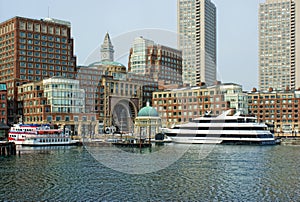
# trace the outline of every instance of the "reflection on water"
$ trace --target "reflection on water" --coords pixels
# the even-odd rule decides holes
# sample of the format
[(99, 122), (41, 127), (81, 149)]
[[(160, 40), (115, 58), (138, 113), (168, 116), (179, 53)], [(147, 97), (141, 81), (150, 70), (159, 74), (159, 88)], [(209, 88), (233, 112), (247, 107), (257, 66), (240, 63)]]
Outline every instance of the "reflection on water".
[[(82, 147), (63, 147), (48, 149), (33, 149), (15, 157), (0, 157), (0, 171), (1, 175), (0, 182), (1, 189), (0, 200), (19, 201), (97, 201), (102, 200), (113, 201), (162, 201), (271, 201), (300, 201), (300, 171), (299, 167), (300, 157), (300, 147), (278, 146), (261, 147), (257, 146), (230, 146), (216, 145), (205, 159), (199, 151), (209, 150), (210, 145), (192, 145), (179, 160), (162, 170), (156, 172), (138, 175), (132, 175), (116, 171), (106, 167), (96, 160)], [(156, 152), (154, 147), (151, 151), (144, 150), (142, 155), (147, 156), (147, 152)], [(170, 145), (176, 148), (179, 145)]]

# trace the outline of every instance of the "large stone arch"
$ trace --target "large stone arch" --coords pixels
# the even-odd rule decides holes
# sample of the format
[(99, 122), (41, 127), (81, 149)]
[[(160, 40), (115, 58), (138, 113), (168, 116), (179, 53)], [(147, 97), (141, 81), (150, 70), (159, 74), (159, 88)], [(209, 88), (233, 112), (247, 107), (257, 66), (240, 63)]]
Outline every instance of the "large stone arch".
[(120, 99), (114, 99), (114, 101), (112, 104), (112, 125), (115, 126), (117, 131), (129, 133), (134, 131), (134, 119), (136, 118), (138, 111), (138, 107), (137, 103), (130, 99), (122, 98), (118, 98)]

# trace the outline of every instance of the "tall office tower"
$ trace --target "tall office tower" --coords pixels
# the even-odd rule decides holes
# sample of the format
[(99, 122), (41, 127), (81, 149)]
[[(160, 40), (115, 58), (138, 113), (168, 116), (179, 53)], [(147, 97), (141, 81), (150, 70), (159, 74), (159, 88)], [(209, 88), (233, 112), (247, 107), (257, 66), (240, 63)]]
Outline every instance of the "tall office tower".
[(266, 2), (260, 4), (259, 11), (259, 86), (260, 90), (267, 90), (271, 88), (278, 90), (283, 90), (287, 88), (294, 89), (300, 87), (300, 30), (298, 26), (300, 26), (300, 2), (295, 0), (266, 0)]
[(76, 74), (76, 58), (73, 52), (73, 40), (71, 37), (71, 27), (70, 22), (48, 18), (39, 20), (20, 17), (15, 17), (4, 22), (0, 23), (0, 81), (7, 84), (8, 112), (8, 123), (12, 123), (18, 121), (17, 112), (17, 86), (23, 83), (42, 80), (49, 77), (58, 76), (74, 79)]
[(217, 44), (216, 35), (216, 6), (209, 0), (178, 0), (177, 11), (177, 18), (178, 26), (177, 24), (178, 34), (178, 48), (183, 51), (183, 82), (188, 83), (193, 86), (198, 85), (204, 82), (208, 85), (212, 85), (216, 80), (216, 42)]

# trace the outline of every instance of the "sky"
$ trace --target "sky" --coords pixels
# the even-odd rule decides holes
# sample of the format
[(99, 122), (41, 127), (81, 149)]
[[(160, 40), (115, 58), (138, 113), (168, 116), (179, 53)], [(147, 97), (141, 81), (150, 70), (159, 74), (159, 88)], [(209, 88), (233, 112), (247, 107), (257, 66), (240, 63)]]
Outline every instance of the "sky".
[[(0, 22), (4, 21), (16, 16), (26, 17), (36, 19), (40, 19), (48, 17), (64, 20), (71, 22), (71, 34), (74, 39), (75, 47), (75, 54), (77, 57), (77, 65), (87, 65), (92, 62), (100, 60), (99, 48), (103, 41), (107, 31), (110, 36), (113, 44), (116, 51), (115, 60), (120, 62), (127, 66), (127, 55), (130, 47), (135, 37), (140, 36), (151, 39), (160, 44), (176, 48), (177, 14), (177, 0), (88, 0), (84, 1), (64, 0), (0, 0)], [(244, 90), (250, 90), (254, 87), (258, 87), (258, 11), (259, 3), (264, 0), (211, 0), (215, 4), (217, 8), (217, 78), (224, 83), (229, 82), (236, 83), (242, 85)]]

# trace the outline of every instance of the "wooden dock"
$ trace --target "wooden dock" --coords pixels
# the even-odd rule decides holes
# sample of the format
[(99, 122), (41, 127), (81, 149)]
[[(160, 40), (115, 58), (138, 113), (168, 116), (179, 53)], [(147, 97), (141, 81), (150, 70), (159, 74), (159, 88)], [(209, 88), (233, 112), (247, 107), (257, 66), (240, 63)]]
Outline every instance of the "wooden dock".
[(0, 143), (0, 156), (7, 156), (16, 155), (16, 147), (15, 143), (12, 142), (2, 141)]
[(150, 147), (153, 145), (150, 143), (136, 143), (122, 142), (118, 142), (116, 143), (112, 143), (113, 145), (122, 147), (126, 147), (139, 148), (145, 148)]

